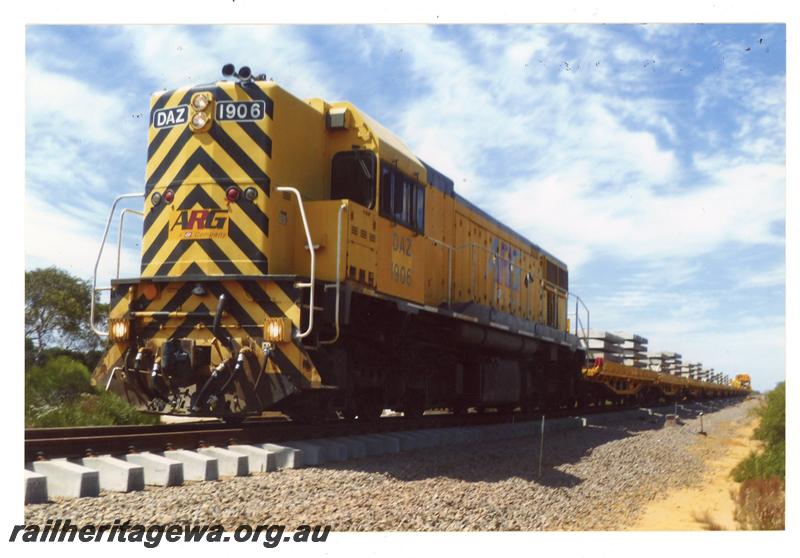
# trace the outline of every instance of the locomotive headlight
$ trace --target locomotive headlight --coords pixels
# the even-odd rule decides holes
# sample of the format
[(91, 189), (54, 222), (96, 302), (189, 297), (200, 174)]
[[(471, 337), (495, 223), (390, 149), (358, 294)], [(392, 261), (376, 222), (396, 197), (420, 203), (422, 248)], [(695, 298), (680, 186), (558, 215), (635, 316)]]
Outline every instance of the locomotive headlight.
[(204, 111), (209, 104), (209, 99), (206, 95), (201, 93), (196, 95), (191, 101), (192, 105), (197, 111)]
[(203, 112), (198, 112), (192, 117), (191, 122), (192, 127), (197, 130), (201, 129), (208, 123), (209, 119), (208, 115)]
[(282, 317), (284, 318), (267, 318), (264, 327), (264, 340), (268, 342), (278, 343), (282, 343), (291, 341), (292, 322), (288, 318)]
[(127, 341), (129, 336), (129, 321), (125, 319), (111, 319), (109, 323), (109, 337), (111, 341), (118, 342)]

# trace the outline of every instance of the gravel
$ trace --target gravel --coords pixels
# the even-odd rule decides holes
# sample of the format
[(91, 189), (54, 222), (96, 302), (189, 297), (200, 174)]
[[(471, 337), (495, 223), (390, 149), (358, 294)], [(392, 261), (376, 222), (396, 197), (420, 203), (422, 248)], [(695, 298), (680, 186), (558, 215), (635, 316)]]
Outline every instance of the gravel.
[[(102, 492), (99, 498), (65, 499), (25, 507), (26, 523), (42, 523), (51, 518), (71, 519), (73, 523), (111, 524), (116, 519), (145, 524), (165, 523), (220, 524), (231, 530), (240, 524), (286, 524), (290, 529), (301, 524), (326, 524), (339, 531), (424, 530), (594, 530), (619, 529), (631, 524), (646, 503), (666, 490), (701, 483), (705, 462), (724, 451), (723, 444), (699, 443), (699, 419), (695, 418), (674, 426), (634, 419), (546, 435), (542, 477), (538, 477), (538, 437), (411, 452), (393, 456), (377, 457), (314, 468), (281, 471), (166, 488), (148, 487), (145, 491), (123, 494)], [(704, 425), (711, 443), (745, 420), (756, 402), (748, 401), (704, 415)]]

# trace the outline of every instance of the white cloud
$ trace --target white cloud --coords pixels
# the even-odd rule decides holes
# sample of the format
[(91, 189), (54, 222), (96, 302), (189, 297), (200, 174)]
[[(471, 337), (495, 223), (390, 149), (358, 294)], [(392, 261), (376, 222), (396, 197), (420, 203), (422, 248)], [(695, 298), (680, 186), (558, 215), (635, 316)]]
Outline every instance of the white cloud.
[[(45, 199), (29, 194), (25, 206), (25, 251), (27, 268), (45, 267), (53, 265), (60, 267), (81, 278), (91, 279), (102, 238), (102, 230), (109, 207), (102, 212), (84, 213), (83, 217), (68, 214), (56, 208)], [(140, 246), (132, 232), (141, 230), (141, 221), (135, 222), (134, 218), (126, 219), (125, 231), (128, 236), (123, 241), (123, 249), (120, 260), (120, 277), (137, 276), (139, 272)], [(116, 243), (119, 220), (115, 220), (109, 233), (109, 237), (98, 271), (98, 286), (108, 285), (116, 270)], [(92, 215), (88, 220), (85, 215)]]
[(297, 27), (263, 25), (259, 26), (229, 26), (213, 27), (196, 32), (184, 27), (166, 26), (124, 26), (116, 42), (132, 53), (132, 59), (141, 73), (157, 84), (159, 89), (170, 89), (196, 83), (212, 82), (222, 78), (220, 71), (223, 64), (230, 62), (238, 66), (249, 65), (254, 72), (264, 72), (298, 97), (326, 96), (336, 95), (337, 89), (320, 78), (324, 70), (319, 53), (313, 52), (313, 45), (302, 40)]
[[(586, 89), (583, 81), (572, 78), (567, 71), (547, 69), (539, 62), (539, 56), (552, 60), (563, 60), (562, 50), (548, 35), (553, 31), (536, 27), (528, 33), (528, 41), (521, 44), (512, 29), (504, 43), (494, 30), (476, 29), (469, 34), (493, 51), (489, 60), (475, 59), (461, 45), (435, 35), (429, 28), (414, 29), (413, 35), (404, 28), (380, 28), (382, 42), (402, 47), (409, 56), (414, 78), (426, 89), (426, 93), (409, 101), (400, 120), (398, 132), (418, 153), (453, 176), (463, 193), (478, 198), (490, 185), (491, 173), (480, 174), (484, 157), (487, 147), (512, 151), (522, 156), (520, 172), (527, 170), (542, 175), (573, 167), (589, 167), (599, 181), (626, 180), (668, 181), (678, 169), (674, 154), (662, 146), (648, 128), (662, 130), (668, 138), (675, 138), (675, 131), (670, 121), (655, 110), (661, 108), (655, 101), (644, 100), (644, 106), (634, 106), (634, 102)], [(623, 121), (621, 117), (645, 124), (636, 128)], [(589, 34), (605, 36), (602, 30), (590, 30)], [(532, 62), (527, 69), (521, 64), (526, 58)]]
[(26, 73), (26, 107), (27, 125), (29, 132), (48, 134), (56, 136), (64, 131), (71, 136), (79, 136), (85, 141), (113, 147), (123, 144), (125, 138), (118, 133), (118, 128), (127, 116), (119, 96), (105, 91), (67, 75), (46, 70), (35, 64), (29, 64)]
[[(744, 165), (721, 170), (706, 183), (674, 192), (646, 184), (630, 183), (605, 191), (592, 188), (593, 176), (589, 169), (569, 175), (553, 174), (534, 181), (521, 181), (493, 198), (492, 211), (505, 221), (539, 241), (557, 254), (562, 253), (573, 266), (582, 264), (594, 254), (612, 254), (622, 259), (643, 261), (652, 260), (666, 262), (670, 258), (689, 258), (711, 252), (728, 243), (781, 245), (783, 238), (772, 231), (773, 223), (784, 218), (784, 167), (772, 165)], [(568, 208), (568, 217), (560, 211), (536, 211), (545, 207)]]
[(786, 272), (785, 267), (783, 263), (764, 270), (760, 270), (754, 274), (751, 269), (747, 269), (740, 277), (736, 287), (740, 289), (755, 289), (780, 287), (783, 288), (786, 283)]

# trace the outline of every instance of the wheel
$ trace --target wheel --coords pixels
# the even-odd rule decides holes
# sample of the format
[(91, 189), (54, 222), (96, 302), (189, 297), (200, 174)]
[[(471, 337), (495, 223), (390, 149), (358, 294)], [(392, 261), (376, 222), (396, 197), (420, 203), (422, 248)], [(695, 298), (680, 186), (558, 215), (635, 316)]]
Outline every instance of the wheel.
[(419, 404), (408, 404), (403, 409), (403, 416), (406, 418), (418, 418), (423, 416), (424, 411), (424, 407)]
[(348, 407), (338, 412), (344, 420), (355, 420), (357, 414), (356, 410), (351, 407)]
[(371, 422), (377, 421), (380, 417), (383, 411), (382, 406), (373, 404), (363, 404), (360, 408), (357, 417), (360, 420)]
[(403, 414), (405, 418), (418, 418), (423, 415), (425, 408), (425, 397), (424, 393), (414, 391), (407, 394), (404, 399)]
[(357, 419), (371, 422), (376, 421), (380, 418), (383, 410), (383, 405), (378, 393), (377, 394), (376, 394), (366, 392), (359, 394), (356, 404)]

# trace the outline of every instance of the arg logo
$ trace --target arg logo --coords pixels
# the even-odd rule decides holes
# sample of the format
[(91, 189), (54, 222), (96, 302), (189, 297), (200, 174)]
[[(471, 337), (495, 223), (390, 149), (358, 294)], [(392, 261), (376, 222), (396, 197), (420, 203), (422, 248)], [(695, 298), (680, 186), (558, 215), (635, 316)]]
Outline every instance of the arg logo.
[(171, 238), (181, 240), (192, 239), (227, 238), (228, 211), (221, 209), (193, 209), (191, 210), (181, 210), (170, 227), (169, 233)]

